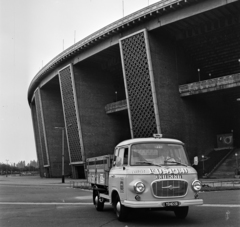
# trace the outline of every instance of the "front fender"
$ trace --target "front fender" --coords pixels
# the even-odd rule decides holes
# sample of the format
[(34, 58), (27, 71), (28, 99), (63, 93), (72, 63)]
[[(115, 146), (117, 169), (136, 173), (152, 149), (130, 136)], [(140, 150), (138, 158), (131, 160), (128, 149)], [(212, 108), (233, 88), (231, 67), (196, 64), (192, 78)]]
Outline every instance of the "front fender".
[(117, 195), (121, 198), (119, 199), (122, 200), (121, 195), (118, 189), (119, 188), (114, 188), (116, 187), (112, 188), (110, 192), (109, 193), (110, 196), (109, 197), (110, 201), (109, 201), (112, 205), (113, 198), (116, 194)]

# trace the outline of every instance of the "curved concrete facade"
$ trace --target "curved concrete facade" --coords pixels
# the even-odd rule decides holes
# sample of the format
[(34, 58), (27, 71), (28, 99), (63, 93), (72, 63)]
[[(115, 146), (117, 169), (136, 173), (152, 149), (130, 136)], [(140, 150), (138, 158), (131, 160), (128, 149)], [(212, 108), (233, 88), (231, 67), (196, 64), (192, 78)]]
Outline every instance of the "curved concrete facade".
[(65, 175), (71, 175), (75, 178), (84, 178), (84, 166), (86, 158), (112, 153), (116, 144), (125, 139), (143, 137), (150, 137), (155, 133), (161, 133), (166, 137), (176, 138), (185, 142), (190, 159), (197, 155), (205, 154), (217, 146), (217, 135), (224, 134), (234, 134), (234, 146), (240, 146), (236, 143), (240, 138), (239, 105), (237, 101), (240, 96), (240, 30), (239, 1), (207, 0), (163, 0), (128, 16), (107, 26), (82, 40), (61, 53), (40, 70), (31, 83), (28, 92), (28, 101), (31, 108), (37, 153), (41, 176), (54, 177), (61, 176), (62, 148), (64, 144)]

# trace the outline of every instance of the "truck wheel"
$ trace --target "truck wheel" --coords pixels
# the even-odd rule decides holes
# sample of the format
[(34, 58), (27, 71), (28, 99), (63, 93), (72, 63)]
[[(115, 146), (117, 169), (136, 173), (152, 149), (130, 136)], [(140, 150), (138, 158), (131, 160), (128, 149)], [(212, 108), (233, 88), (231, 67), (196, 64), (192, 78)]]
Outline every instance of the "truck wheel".
[(174, 209), (175, 216), (180, 219), (185, 219), (187, 217), (188, 213), (189, 207), (178, 207)]
[(119, 196), (117, 195), (114, 200), (114, 209), (118, 220), (123, 222), (126, 221), (127, 221), (128, 217), (128, 211), (129, 209), (123, 205), (121, 203)]
[(97, 211), (102, 211), (104, 207), (104, 199), (100, 197), (98, 192), (93, 192), (93, 202)]

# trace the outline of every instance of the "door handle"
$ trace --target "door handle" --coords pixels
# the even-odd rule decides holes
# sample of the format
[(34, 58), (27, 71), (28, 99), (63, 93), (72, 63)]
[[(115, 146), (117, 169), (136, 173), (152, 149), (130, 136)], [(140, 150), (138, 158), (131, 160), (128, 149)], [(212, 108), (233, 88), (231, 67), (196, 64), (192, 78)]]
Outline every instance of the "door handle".
[(116, 175), (111, 175), (112, 178), (116, 177), (114, 176)]

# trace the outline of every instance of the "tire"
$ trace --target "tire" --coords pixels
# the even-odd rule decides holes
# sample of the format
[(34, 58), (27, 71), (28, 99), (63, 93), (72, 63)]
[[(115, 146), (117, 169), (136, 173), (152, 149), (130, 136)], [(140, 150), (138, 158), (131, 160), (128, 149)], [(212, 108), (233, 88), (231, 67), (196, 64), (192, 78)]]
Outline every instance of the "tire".
[(180, 219), (185, 219), (187, 217), (188, 213), (189, 207), (178, 207), (174, 209), (175, 216)]
[(99, 194), (98, 192), (93, 190), (93, 203), (97, 211), (102, 211), (104, 208), (104, 202), (105, 202), (103, 198), (100, 198)]
[(115, 196), (113, 207), (114, 205), (114, 210), (116, 214), (118, 220), (122, 222), (124, 222), (128, 220), (128, 213), (129, 209), (123, 205), (121, 203), (120, 199), (118, 195), (116, 195), (116, 198)]

